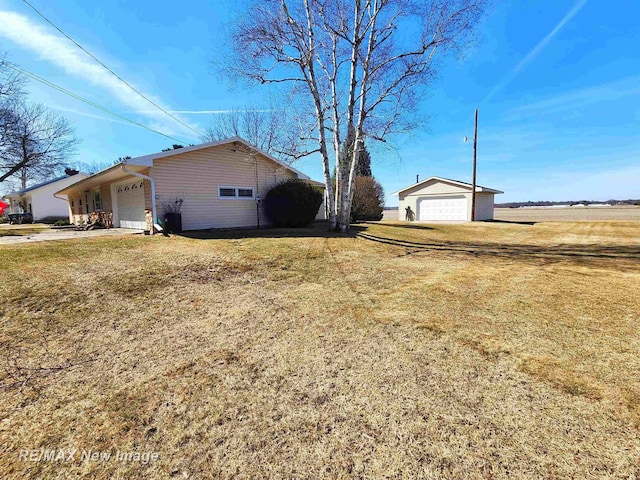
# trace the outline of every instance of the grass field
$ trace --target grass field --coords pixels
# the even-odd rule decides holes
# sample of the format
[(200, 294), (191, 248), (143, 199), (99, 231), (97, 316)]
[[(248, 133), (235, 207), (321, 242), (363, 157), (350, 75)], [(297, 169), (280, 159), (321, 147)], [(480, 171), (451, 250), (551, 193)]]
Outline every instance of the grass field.
[(494, 213), (497, 220), (510, 221), (560, 221), (564, 222), (569, 221), (640, 221), (640, 206), (614, 206), (612, 207), (565, 207), (543, 208), (519, 208), (515, 209), (505, 208), (496, 208)]
[[(499, 221), (534, 222), (538, 222), (559, 221), (563, 222), (584, 221), (640, 221), (640, 206), (625, 206), (599, 207), (565, 207), (543, 208), (495, 208), (494, 213), (495, 219)], [(392, 210), (385, 210), (383, 216), (383, 221), (398, 220), (398, 209)], [(404, 212), (402, 212), (401, 219), (404, 219)]]
[[(0, 478), (352, 478), (637, 478), (640, 474), (640, 244), (637, 222), (489, 223), (426, 226), (392, 223), (357, 225), (349, 237), (327, 235), (324, 226), (298, 230), (225, 233), (217, 237), (115, 237), (0, 247), (0, 342)], [(38, 461), (19, 460), (20, 449), (75, 448), (80, 450), (158, 452), (160, 460), (146, 464), (122, 461)]]

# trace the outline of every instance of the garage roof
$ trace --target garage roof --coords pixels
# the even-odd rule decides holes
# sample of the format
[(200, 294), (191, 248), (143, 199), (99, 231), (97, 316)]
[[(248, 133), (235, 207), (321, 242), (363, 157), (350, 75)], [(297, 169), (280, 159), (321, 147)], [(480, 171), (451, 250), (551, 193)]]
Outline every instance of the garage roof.
[[(472, 188), (472, 184), (465, 182), (460, 181), (436, 176), (432, 176), (420, 182), (411, 185), (393, 193), (390, 195), (399, 195), (399, 194), (423, 185), (433, 180), (454, 185), (471, 190)], [(476, 185), (476, 192), (482, 192), (498, 194), (505, 193), (502, 191), (478, 185)]]

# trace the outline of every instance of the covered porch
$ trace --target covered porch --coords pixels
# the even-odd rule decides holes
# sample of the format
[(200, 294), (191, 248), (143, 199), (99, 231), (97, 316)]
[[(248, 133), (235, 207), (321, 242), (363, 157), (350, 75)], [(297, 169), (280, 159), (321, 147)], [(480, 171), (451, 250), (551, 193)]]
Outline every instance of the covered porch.
[(32, 213), (32, 206), (31, 197), (29, 194), (13, 193), (12, 194), (8, 194), (3, 197), (9, 205), (6, 212), (8, 214), (13, 214)]
[(140, 230), (151, 230), (153, 224), (151, 184), (148, 180), (135, 175), (135, 172), (147, 176), (149, 168), (135, 165), (126, 165), (126, 171), (122, 168), (122, 164), (117, 164), (110, 168), (91, 176), (60, 191), (55, 195), (66, 195), (68, 200), (69, 214), (69, 222), (77, 225), (98, 222), (106, 228), (124, 228)]

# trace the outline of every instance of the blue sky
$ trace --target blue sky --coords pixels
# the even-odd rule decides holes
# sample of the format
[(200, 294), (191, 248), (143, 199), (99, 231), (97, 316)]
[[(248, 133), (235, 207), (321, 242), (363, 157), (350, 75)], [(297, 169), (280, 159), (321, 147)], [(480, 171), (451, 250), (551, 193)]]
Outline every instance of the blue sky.
[[(480, 108), (478, 159), (478, 183), (506, 191), (496, 201), (640, 198), (640, 23), (640, 2), (625, 1), (612, 8), (611, 3), (593, 0), (540, 1), (515, 0), (495, 2), (480, 28), (479, 42), (463, 59), (450, 58), (443, 61), (440, 78), (428, 88), (419, 112), (429, 119), (428, 129), (394, 141), (391, 145), (372, 147), (373, 171), (386, 190), (388, 205), (398, 204), (391, 193), (415, 181), (416, 173), (422, 178), (435, 175), (469, 181), (471, 177), (472, 145), (461, 140), (473, 134), (473, 108)], [(197, 129), (205, 129), (220, 111), (260, 104), (266, 93), (261, 87), (234, 91), (215, 72), (210, 62), (226, 42), (225, 27), (236, 15), (234, 2), (186, 0), (179, 7), (167, 2), (109, 0), (102, 2), (32, 0), (34, 6), (138, 89)], [(18, 0), (0, 0), (0, 52), (7, 52), (10, 60), (26, 69), (117, 112), (189, 143), (198, 142), (193, 133), (138, 98)], [(106, 163), (125, 155), (135, 156), (158, 151), (175, 141), (124, 123), (32, 80), (28, 88), (32, 98), (58, 110), (73, 123), (82, 141), (76, 161)], [(322, 179), (319, 159), (312, 157), (300, 161), (296, 167), (317, 179)]]

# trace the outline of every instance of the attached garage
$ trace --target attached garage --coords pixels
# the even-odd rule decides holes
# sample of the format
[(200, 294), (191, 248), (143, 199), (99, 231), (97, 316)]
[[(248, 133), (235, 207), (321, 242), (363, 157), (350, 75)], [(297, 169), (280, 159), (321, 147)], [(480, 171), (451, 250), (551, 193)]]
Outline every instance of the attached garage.
[(117, 216), (119, 220), (119, 225), (121, 228), (142, 229), (146, 229), (145, 208), (144, 181), (138, 178), (134, 181), (130, 181), (119, 185), (115, 185), (115, 196), (116, 200)]
[[(472, 185), (467, 183), (440, 177), (431, 177), (426, 180), (418, 182), (393, 194), (399, 196), (399, 219), (404, 221), (407, 207), (410, 207), (414, 220), (423, 222), (471, 221), (472, 197)], [(493, 220), (494, 200), (494, 195), (504, 193), (498, 190), (476, 185), (476, 193), (475, 220)]]
[[(323, 189), (323, 184), (311, 181), (309, 177), (238, 137), (160, 152), (129, 159), (124, 163), (117, 164), (57, 192), (61, 195), (68, 195), (69, 221), (76, 224), (99, 223), (108, 228), (116, 227), (151, 231), (153, 222), (162, 223), (167, 210), (180, 209), (182, 230), (263, 227), (270, 223), (261, 201), (272, 187), (286, 180), (298, 179)], [(324, 209), (320, 209), (316, 218), (324, 219)]]

